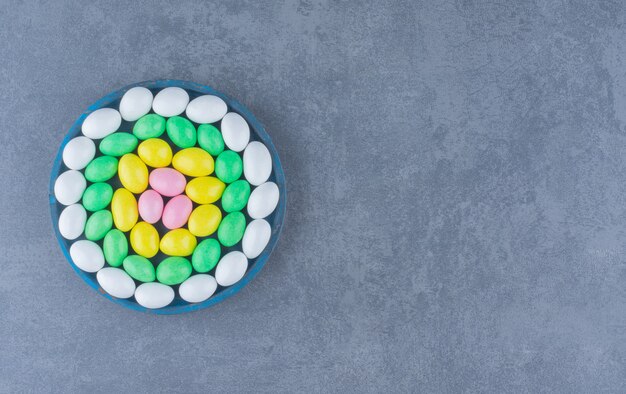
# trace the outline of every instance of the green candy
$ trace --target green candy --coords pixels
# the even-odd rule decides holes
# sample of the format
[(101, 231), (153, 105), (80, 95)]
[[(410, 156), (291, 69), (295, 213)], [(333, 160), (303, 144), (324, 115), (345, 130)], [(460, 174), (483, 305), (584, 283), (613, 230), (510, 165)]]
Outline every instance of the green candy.
[(82, 197), (82, 204), (86, 210), (94, 212), (101, 210), (107, 207), (111, 201), (113, 194), (113, 188), (107, 183), (94, 183), (87, 188), (84, 193)]
[(205, 150), (213, 156), (217, 156), (224, 151), (224, 143), (221, 132), (214, 126), (209, 124), (203, 124), (198, 127), (197, 133), (197, 137), (198, 143), (201, 148)]
[(200, 273), (204, 273), (213, 269), (218, 263), (221, 253), (221, 248), (219, 242), (215, 239), (206, 239), (199, 243), (193, 253), (191, 261), (194, 269)]
[(92, 214), (87, 221), (85, 227), (85, 236), (88, 240), (95, 241), (102, 240), (112, 227), (113, 223), (112, 216), (111, 212), (107, 210), (101, 210)]
[(117, 172), (118, 165), (118, 161), (115, 157), (107, 156), (102, 156), (95, 159), (89, 163), (85, 170), (85, 178), (89, 181), (94, 183), (99, 182), (103, 182), (108, 180), (112, 178)]
[(228, 150), (221, 153), (217, 158), (215, 164), (215, 173), (218, 178), (225, 183), (231, 183), (240, 178), (243, 170), (243, 164), (240, 155), (236, 152)]
[(168, 285), (177, 285), (188, 279), (192, 272), (192, 266), (188, 259), (181, 257), (168, 257), (161, 262), (157, 267), (156, 272), (156, 277), (159, 282)]
[(230, 247), (235, 245), (242, 239), (246, 226), (246, 220), (244, 215), (240, 212), (233, 212), (224, 217), (218, 228), (217, 236), (221, 244), (226, 247)]
[(123, 262), (128, 253), (128, 242), (124, 233), (116, 229), (112, 229), (105, 235), (103, 243), (103, 250), (105, 259), (108, 263), (110, 265), (114, 267), (119, 267)]
[(145, 140), (151, 138), (156, 138), (162, 135), (165, 130), (165, 126), (166, 122), (162, 116), (155, 114), (147, 114), (136, 121), (136, 122), (133, 128), (133, 133), (138, 139)]
[(196, 142), (196, 131), (194, 125), (187, 119), (179, 116), (175, 116), (168, 119), (166, 125), (167, 134), (173, 143), (183, 149), (195, 146)]
[(137, 255), (131, 255), (126, 257), (123, 261), (123, 267), (126, 272), (133, 278), (141, 282), (152, 282), (156, 279), (155, 271), (154, 267), (150, 260), (144, 257)]
[(237, 180), (226, 187), (222, 195), (221, 200), (223, 210), (230, 213), (231, 212), (241, 211), (246, 205), (250, 196), (251, 191), (250, 184), (245, 180)]
[(100, 150), (103, 154), (111, 156), (123, 156), (123, 155), (134, 151), (138, 144), (137, 138), (132, 134), (125, 132), (117, 132), (106, 137), (100, 142), (99, 147)]

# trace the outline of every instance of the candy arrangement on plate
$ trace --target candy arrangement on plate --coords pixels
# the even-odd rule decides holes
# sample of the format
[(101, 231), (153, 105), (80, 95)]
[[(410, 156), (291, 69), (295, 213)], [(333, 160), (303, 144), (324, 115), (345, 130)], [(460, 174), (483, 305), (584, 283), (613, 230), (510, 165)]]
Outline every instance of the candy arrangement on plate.
[(113, 93), (92, 106), (73, 126), (60, 149), (51, 175), (51, 205), (53, 220), (62, 249), (77, 273), (109, 299), (138, 310), (150, 310), (159, 313), (179, 313), (209, 306), (235, 293), (257, 274), (267, 259), (279, 236), (285, 210), (285, 181), (276, 151), (269, 137), (245, 107), (208, 87), (182, 81), (167, 80), (141, 83)]

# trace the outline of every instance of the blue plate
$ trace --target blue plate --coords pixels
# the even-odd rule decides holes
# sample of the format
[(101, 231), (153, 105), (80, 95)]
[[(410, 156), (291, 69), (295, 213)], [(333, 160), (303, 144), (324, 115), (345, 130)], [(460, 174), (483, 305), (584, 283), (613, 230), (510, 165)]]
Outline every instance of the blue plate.
[[(286, 205), (286, 187), (284, 173), (276, 150), (269, 136), (259, 122), (245, 106), (210, 87), (187, 81), (175, 80), (156, 80), (133, 84), (111, 93), (99, 100), (88, 108), (73, 124), (62, 142), (55, 159), (52, 169), (49, 187), (49, 194), (51, 214), (55, 233), (60, 246), (68, 262), (74, 270), (84, 281), (101, 295), (118, 304), (133, 310), (158, 314), (175, 314), (194, 311), (212, 306), (232, 296), (238, 292), (255, 277), (267, 261), (279, 238), (284, 220)], [(81, 270), (72, 262), (69, 253), (69, 246), (77, 240), (84, 239), (84, 235), (70, 242), (62, 237), (58, 229), (59, 215), (65, 206), (57, 202), (54, 193), (54, 184), (57, 177), (68, 169), (62, 162), (62, 152), (68, 141), (77, 136), (81, 135), (81, 126), (85, 118), (92, 112), (98, 109), (107, 107), (118, 109), (120, 100), (126, 91), (137, 86), (141, 86), (149, 89), (155, 94), (160, 90), (167, 87), (179, 87), (184, 89), (189, 93), (190, 99), (207, 94), (218, 96), (224, 100), (228, 106), (230, 112), (237, 112), (246, 119), (251, 129), (251, 141), (260, 141), (267, 147), (271, 154), (273, 162), (273, 170), (269, 180), (277, 184), (280, 192), (280, 196), (277, 208), (266, 220), (270, 223), (272, 230), (270, 241), (264, 250), (257, 258), (250, 260), (248, 270), (243, 278), (234, 285), (224, 288), (219, 286), (214, 295), (204, 302), (193, 304), (187, 303), (178, 296), (178, 286), (172, 286), (177, 294), (174, 300), (170, 305), (160, 309), (148, 309), (141, 306), (132, 297), (128, 299), (118, 299), (107, 294), (98, 284), (95, 273), (88, 273)], [(240, 243), (233, 248), (222, 248), (222, 256), (232, 250), (241, 250)], [(129, 130), (130, 123), (123, 121), (120, 130)], [(209, 273), (214, 275), (214, 270)]]

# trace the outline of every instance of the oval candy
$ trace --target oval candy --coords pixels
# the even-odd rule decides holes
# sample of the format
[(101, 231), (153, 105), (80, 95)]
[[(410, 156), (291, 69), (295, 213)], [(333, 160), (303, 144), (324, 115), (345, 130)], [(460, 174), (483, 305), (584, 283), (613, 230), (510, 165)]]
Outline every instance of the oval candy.
[(250, 195), (247, 206), (247, 210), (250, 217), (254, 219), (261, 219), (267, 217), (273, 212), (277, 205), (279, 200), (279, 190), (277, 185), (272, 182), (267, 182), (255, 188)]
[(229, 212), (241, 211), (246, 205), (250, 196), (251, 191), (250, 184), (245, 180), (239, 180), (232, 183), (226, 187), (222, 195), (221, 202), (224, 211)]
[(241, 252), (237, 251), (233, 251), (225, 255), (218, 264), (215, 273), (215, 278), (218, 284), (222, 286), (230, 286), (238, 282), (245, 275), (248, 265), (248, 261), (245, 255)]
[(81, 128), (84, 135), (92, 139), (101, 139), (114, 132), (117, 131), (121, 124), (121, 115), (117, 110), (110, 108), (102, 108), (94, 111), (85, 118)]
[(124, 94), (120, 102), (119, 109), (122, 118), (127, 121), (131, 122), (135, 121), (149, 112), (152, 106), (153, 96), (151, 91), (144, 87), (137, 86), (130, 89)]
[(135, 299), (143, 307), (151, 309), (156, 309), (164, 307), (170, 304), (173, 300), (175, 296), (174, 290), (169, 286), (159, 283), (153, 282), (151, 283), (144, 283), (138, 286), (135, 292)]
[(104, 238), (109, 231), (112, 227), (113, 223), (111, 212), (107, 210), (101, 210), (93, 213), (87, 220), (85, 227), (85, 237), (89, 240), (94, 241), (98, 241)]
[(198, 127), (197, 134), (197, 138), (198, 144), (201, 148), (205, 150), (213, 156), (217, 156), (224, 151), (224, 143), (221, 132), (214, 126), (209, 124), (202, 124)]
[(151, 167), (159, 168), (160, 167), (167, 167), (171, 162), (173, 153), (170, 146), (166, 141), (156, 138), (152, 138), (146, 140), (139, 144), (137, 153), (144, 163)]
[(172, 197), (181, 194), (185, 189), (187, 182), (184, 175), (172, 168), (157, 168), (150, 173), (149, 179), (149, 183), (152, 188), (163, 196)]
[(214, 169), (214, 161), (211, 155), (201, 148), (191, 147), (192, 148), (187, 148), (180, 151), (175, 154), (172, 160), (172, 166), (177, 170), (186, 175), (194, 177), (201, 177), (206, 176), (212, 173)]
[(54, 190), (55, 197), (58, 202), (64, 205), (70, 205), (74, 204), (80, 200), (86, 188), (86, 180), (81, 172), (74, 170), (70, 170), (61, 174), (55, 181)]
[(221, 180), (226, 183), (232, 183), (241, 177), (243, 170), (243, 165), (242, 160), (239, 154), (231, 150), (228, 150), (221, 153), (217, 158), (215, 162), (215, 175)]
[(179, 195), (172, 198), (165, 206), (162, 217), (162, 222), (165, 227), (169, 229), (176, 229), (185, 225), (193, 209), (193, 205), (190, 199), (185, 195)]
[(225, 144), (232, 150), (236, 152), (242, 151), (248, 144), (250, 137), (250, 131), (249, 126), (242, 116), (233, 112), (228, 112), (223, 118), (221, 122), (221, 130)]
[(70, 169), (77, 170), (85, 168), (94, 157), (96, 148), (94, 142), (89, 138), (82, 136), (74, 138), (67, 143), (63, 150), (62, 156), (64, 164)]
[(212, 296), (217, 288), (217, 283), (214, 277), (204, 274), (197, 274), (189, 278), (182, 283), (179, 288), (179, 293), (182, 299), (191, 303), (198, 303), (206, 300)]
[(90, 272), (91, 273), (96, 272), (104, 266), (104, 256), (102, 250), (99, 245), (94, 242), (87, 240), (79, 240), (72, 244), (69, 251), (72, 260), (77, 267), (86, 272)]
[(136, 223), (138, 219), (138, 209), (136, 200), (133, 194), (129, 191), (123, 188), (115, 190), (111, 204), (111, 210), (115, 227), (124, 232), (130, 231)]
[(159, 250), (159, 234), (155, 227), (148, 223), (144, 222), (138, 222), (132, 229), (130, 233), (130, 242), (133, 249), (138, 255), (148, 258), (155, 256)]
[(192, 123), (187, 119), (179, 116), (175, 116), (168, 119), (166, 123), (166, 128), (167, 134), (172, 142), (180, 148), (188, 148), (193, 147), (196, 143), (197, 138), (196, 135), (196, 130)]
[(188, 259), (181, 257), (168, 257), (159, 264), (156, 269), (156, 277), (159, 282), (168, 285), (177, 285), (188, 279), (192, 272), (192, 266)]
[(111, 201), (113, 194), (113, 190), (111, 186), (107, 183), (98, 182), (100, 183), (94, 183), (88, 187), (85, 191), (82, 198), (82, 203), (86, 210), (94, 212), (101, 210), (107, 207)]
[(104, 257), (108, 264), (114, 267), (119, 267), (128, 253), (128, 242), (124, 233), (117, 229), (111, 229), (105, 236), (103, 242), (103, 247)]
[(124, 187), (131, 192), (138, 194), (144, 191), (148, 185), (148, 171), (146, 166), (143, 162), (136, 154), (128, 153), (121, 157), (119, 161), (118, 170), (119, 179)]
[(270, 177), (272, 170), (272, 159), (269, 151), (265, 145), (257, 141), (253, 141), (248, 144), (244, 151), (243, 158), (243, 167), (244, 175), (250, 184), (257, 186), (266, 182)]
[(153, 224), (159, 221), (162, 215), (164, 205), (163, 200), (160, 194), (154, 190), (149, 189), (142, 193), (138, 201), (138, 208), (139, 214), (144, 221), (148, 223)]
[(88, 164), (85, 170), (84, 177), (89, 181), (95, 183), (100, 182), (104, 182), (112, 178), (117, 173), (118, 165), (118, 161), (115, 157), (107, 156), (102, 156), (95, 159)]
[(201, 177), (190, 180), (185, 189), (186, 195), (194, 202), (200, 204), (209, 204), (218, 200), (222, 195), (225, 188), (225, 183), (214, 177)]
[(152, 138), (156, 138), (161, 136), (165, 130), (165, 126), (166, 122), (164, 118), (157, 114), (147, 114), (136, 121), (136, 122), (133, 128), (133, 133), (138, 139), (145, 140)]
[(211, 95), (204, 95), (196, 98), (189, 103), (186, 108), (186, 114), (189, 119), (196, 123), (213, 123), (222, 119), (227, 112), (227, 105), (221, 98)]
[(133, 280), (126, 272), (121, 269), (112, 267), (105, 267), (98, 271), (96, 277), (101, 288), (110, 295), (117, 298), (125, 299), (131, 297), (135, 291), (135, 284)]
[(214, 233), (217, 229), (221, 221), (222, 217), (221, 211), (217, 206), (210, 204), (201, 205), (194, 209), (191, 213), (188, 219), (188, 230), (194, 235), (198, 237), (205, 237)]
[(78, 238), (83, 233), (87, 217), (86, 209), (80, 204), (74, 204), (65, 208), (61, 213), (59, 217), (58, 224), (60, 234), (66, 239), (71, 240)]
[(203, 273), (208, 272), (216, 266), (221, 256), (221, 247), (219, 243), (216, 239), (210, 238), (211, 239), (206, 239), (199, 243), (195, 249), (192, 256), (192, 267), (198, 272)]
[(151, 261), (146, 258), (139, 255), (130, 255), (125, 258), (123, 262), (123, 267), (127, 274), (134, 279), (141, 282), (152, 282), (156, 279), (155, 269)]
[(233, 212), (225, 216), (218, 227), (217, 236), (220, 243), (226, 247), (230, 247), (235, 245), (242, 239), (246, 226), (246, 220), (244, 215), (240, 212)]
[(182, 228), (176, 229), (167, 232), (162, 238), (160, 244), (160, 249), (164, 254), (172, 256), (187, 256), (191, 255), (197, 244), (196, 237), (189, 232), (189, 230)]
[(185, 111), (186, 107), (189, 102), (189, 95), (185, 90), (179, 87), (167, 87), (155, 95), (152, 107), (155, 113), (165, 117), (170, 117), (178, 115)]
[(118, 157), (134, 151), (138, 144), (138, 139), (134, 135), (127, 132), (120, 132), (109, 135), (100, 142), (99, 147), (100, 151), (105, 155)]
[(245, 231), (242, 241), (242, 252), (250, 259), (254, 259), (260, 255), (267, 245), (271, 237), (271, 227), (269, 223), (262, 219), (256, 219), (249, 223)]

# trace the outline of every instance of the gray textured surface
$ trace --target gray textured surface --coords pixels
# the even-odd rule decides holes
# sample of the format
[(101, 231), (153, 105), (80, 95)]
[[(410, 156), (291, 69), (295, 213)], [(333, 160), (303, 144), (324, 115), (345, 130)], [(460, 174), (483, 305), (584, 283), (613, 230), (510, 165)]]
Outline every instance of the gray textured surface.
[[(397, 2), (382, 7), (376, 0), (362, 3), (312, 2), (162, 3), (143, 2), (3, 2), (0, 14), (0, 156), (3, 183), (0, 189), (0, 391), (121, 392), (198, 392), (213, 388), (227, 391), (456, 392), (624, 392), (626, 388), (626, 62), (626, 13), (619, 2), (581, 2), (552, 2)], [(173, 318), (133, 313), (105, 300), (79, 280), (64, 260), (52, 232), (47, 203), (48, 174), (57, 148), (71, 123), (87, 106), (106, 93), (137, 80), (177, 77), (211, 85), (246, 103), (266, 127), (281, 154), (289, 186), (287, 225), (273, 257), (258, 277), (236, 297), (209, 310)]]

